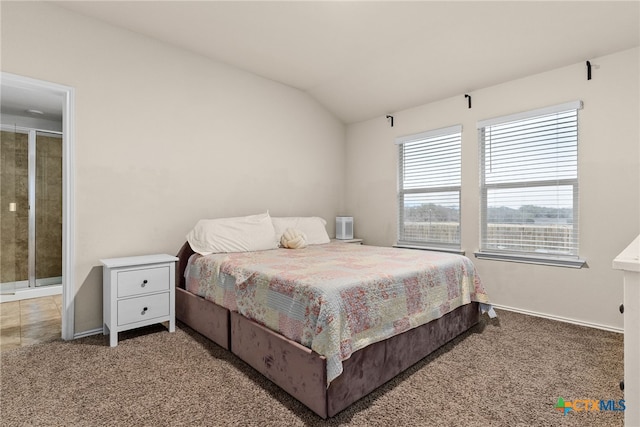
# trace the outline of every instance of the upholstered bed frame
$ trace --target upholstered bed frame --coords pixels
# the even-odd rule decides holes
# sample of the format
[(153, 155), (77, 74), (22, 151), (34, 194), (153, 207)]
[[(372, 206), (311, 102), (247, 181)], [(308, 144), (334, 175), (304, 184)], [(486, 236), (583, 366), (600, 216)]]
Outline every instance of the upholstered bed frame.
[(323, 418), (332, 417), (408, 368), (438, 348), (475, 325), (479, 320), (479, 303), (470, 303), (455, 310), (438, 319), (380, 342), (375, 343), (353, 353), (351, 357), (343, 362), (343, 373), (331, 382), (328, 388), (326, 382), (326, 359), (313, 351), (241, 315), (186, 291), (184, 273), (189, 258), (194, 252), (186, 242), (177, 255), (179, 259), (176, 282), (176, 318), (224, 348), (231, 351), (262, 374)]

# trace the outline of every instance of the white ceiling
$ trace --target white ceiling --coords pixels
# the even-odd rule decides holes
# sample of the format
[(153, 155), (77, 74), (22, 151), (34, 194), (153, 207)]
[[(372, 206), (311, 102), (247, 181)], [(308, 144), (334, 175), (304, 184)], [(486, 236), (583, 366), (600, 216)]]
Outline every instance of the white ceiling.
[(307, 92), (345, 123), (352, 123), (490, 86), (502, 82), (587, 60), (640, 45), (640, 2), (590, 1), (497, 1), (426, 1), (402, 2), (336, 1), (286, 2), (264, 1), (251, 2), (239, 1), (113, 1), (75, 2), (55, 2), (65, 8), (200, 54)]
[[(58, 122), (62, 122), (63, 99), (62, 95), (41, 91), (6, 85), (3, 83), (0, 90), (0, 114), (23, 117), (28, 117), (53, 121)], [(41, 114), (28, 112), (28, 110), (36, 110), (41, 112)]]

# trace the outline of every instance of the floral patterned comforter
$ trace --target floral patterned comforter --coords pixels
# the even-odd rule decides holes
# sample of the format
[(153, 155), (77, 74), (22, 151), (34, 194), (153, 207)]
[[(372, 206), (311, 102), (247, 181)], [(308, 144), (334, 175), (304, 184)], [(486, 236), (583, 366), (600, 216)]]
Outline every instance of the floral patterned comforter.
[(303, 249), (277, 249), (264, 251), (193, 256), (185, 272), (187, 290), (245, 316), (311, 349), (327, 358), (327, 384), (342, 373), (342, 362), (359, 349), (440, 317), (462, 305), (472, 302), (489, 303), (488, 298), (472, 262), (464, 256), (428, 251), (356, 245), (333, 242), (328, 244), (309, 246)]

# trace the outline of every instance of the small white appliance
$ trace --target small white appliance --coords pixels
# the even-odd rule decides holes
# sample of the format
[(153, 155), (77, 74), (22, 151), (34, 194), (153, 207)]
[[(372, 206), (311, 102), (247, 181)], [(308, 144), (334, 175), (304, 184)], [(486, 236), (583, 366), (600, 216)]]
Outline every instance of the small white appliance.
[(336, 239), (344, 240), (353, 239), (353, 217), (345, 216), (337, 216), (336, 219)]

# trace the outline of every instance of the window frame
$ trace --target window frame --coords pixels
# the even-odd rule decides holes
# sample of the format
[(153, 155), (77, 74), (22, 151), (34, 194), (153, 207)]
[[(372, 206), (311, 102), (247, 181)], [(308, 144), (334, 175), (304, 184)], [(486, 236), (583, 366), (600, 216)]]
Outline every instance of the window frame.
[[(582, 268), (587, 262), (579, 257), (579, 174), (579, 159), (578, 154), (579, 140), (576, 136), (576, 178), (561, 178), (543, 180), (535, 179), (513, 182), (501, 182), (486, 184), (485, 161), (485, 134), (486, 128), (495, 125), (542, 117), (547, 115), (576, 110), (576, 128), (578, 124), (578, 112), (583, 106), (582, 101), (575, 101), (553, 106), (486, 120), (479, 121), (477, 125), (478, 133), (479, 162), (480, 202), (480, 249), (474, 253), (477, 258), (486, 259), (577, 268)], [(493, 189), (521, 189), (547, 187), (552, 186), (571, 186), (573, 190), (573, 197), (572, 208), (573, 218), (572, 241), (576, 242), (576, 254), (568, 255), (545, 255), (524, 251), (495, 249), (486, 247), (486, 241), (488, 230), (488, 192)]]
[[(395, 143), (398, 147), (398, 176), (397, 199), (398, 203), (397, 218), (397, 244), (393, 247), (431, 250), (464, 254), (462, 250), (462, 223), (461, 219), (462, 185), (462, 125), (455, 125), (396, 138)], [(402, 146), (407, 143), (422, 142), (428, 143), (431, 139), (457, 135), (459, 147), (459, 183), (452, 185), (443, 185), (432, 187), (404, 188), (404, 173), (405, 158)], [(405, 220), (404, 209), (405, 194), (436, 194), (445, 192), (458, 192), (458, 214), (457, 220), (458, 234), (458, 241), (454, 243), (447, 243), (432, 241), (420, 241), (407, 239), (403, 232)]]

